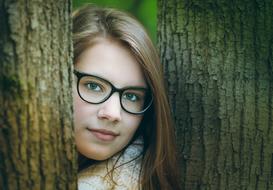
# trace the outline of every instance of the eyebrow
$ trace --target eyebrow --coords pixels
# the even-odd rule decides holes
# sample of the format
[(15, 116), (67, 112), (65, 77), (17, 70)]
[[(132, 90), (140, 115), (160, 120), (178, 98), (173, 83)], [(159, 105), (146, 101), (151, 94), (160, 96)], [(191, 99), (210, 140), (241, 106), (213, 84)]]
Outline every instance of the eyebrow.
[[(103, 77), (97, 74), (89, 73), (82, 72), (75, 69), (74, 70), (75, 72), (81, 74), (79, 75), (90, 76), (96, 77), (98, 78), (108, 82), (109, 83), (115, 86), (116, 87), (111, 80), (106, 79)], [(129, 88), (136, 89), (143, 89), (148, 90), (148, 87), (147, 87), (140, 85), (136, 85), (132, 86), (125, 86), (118, 89), (131, 89)]]

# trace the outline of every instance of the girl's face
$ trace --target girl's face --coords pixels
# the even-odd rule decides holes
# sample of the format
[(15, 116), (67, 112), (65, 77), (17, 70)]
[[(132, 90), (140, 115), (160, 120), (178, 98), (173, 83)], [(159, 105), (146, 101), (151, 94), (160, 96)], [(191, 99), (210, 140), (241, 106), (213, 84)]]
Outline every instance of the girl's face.
[[(73, 91), (74, 113), (75, 135), (76, 145), (79, 152), (83, 155), (91, 159), (98, 160), (105, 160), (121, 150), (130, 142), (142, 119), (142, 115), (135, 115), (125, 112), (120, 105), (119, 93), (115, 92), (109, 99), (102, 103), (98, 104), (91, 104), (84, 101), (79, 97), (76, 86), (74, 84)], [(89, 74), (98, 76), (111, 82), (115, 87), (120, 88), (129, 87), (127, 86), (147, 87), (143, 74), (139, 65), (134, 57), (126, 48), (115, 42), (104, 39), (99, 39), (98, 43), (97, 43), (83, 53), (78, 61), (75, 65), (75, 70)]]

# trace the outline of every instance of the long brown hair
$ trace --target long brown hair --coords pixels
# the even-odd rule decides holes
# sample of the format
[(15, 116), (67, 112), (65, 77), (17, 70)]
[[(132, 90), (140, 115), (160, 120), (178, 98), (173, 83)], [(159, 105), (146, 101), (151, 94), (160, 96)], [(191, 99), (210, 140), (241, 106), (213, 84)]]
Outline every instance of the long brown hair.
[(93, 45), (98, 37), (107, 38), (118, 42), (130, 50), (137, 60), (143, 71), (146, 80), (153, 94), (154, 98), (152, 108), (145, 112), (143, 119), (136, 133), (135, 138), (140, 135), (144, 137), (144, 147), (140, 183), (141, 189), (147, 190), (170, 189), (179, 190), (179, 185), (178, 170), (176, 156), (175, 138), (173, 126), (171, 118), (169, 105), (165, 90), (162, 69), (157, 52), (154, 46), (142, 25), (138, 21), (128, 14), (114, 9), (105, 8), (101, 8), (91, 5), (86, 6), (73, 12), (73, 34), (74, 56), (74, 63), (76, 63), (78, 58), (85, 50)]

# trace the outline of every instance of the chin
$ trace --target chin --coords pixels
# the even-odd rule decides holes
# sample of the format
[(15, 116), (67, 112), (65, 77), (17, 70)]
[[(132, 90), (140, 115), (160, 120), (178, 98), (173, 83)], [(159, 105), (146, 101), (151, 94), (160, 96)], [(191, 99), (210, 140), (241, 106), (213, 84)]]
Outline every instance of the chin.
[(106, 152), (100, 151), (102, 152), (90, 151), (91, 152), (83, 151), (85, 152), (81, 152), (81, 154), (90, 159), (100, 161), (106, 160), (112, 156), (113, 155)]
[(106, 160), (112, 156), (110, 155), (95, 155), (97, 156), (88, 157), (88, 158), (99, 161), (103, 161)]

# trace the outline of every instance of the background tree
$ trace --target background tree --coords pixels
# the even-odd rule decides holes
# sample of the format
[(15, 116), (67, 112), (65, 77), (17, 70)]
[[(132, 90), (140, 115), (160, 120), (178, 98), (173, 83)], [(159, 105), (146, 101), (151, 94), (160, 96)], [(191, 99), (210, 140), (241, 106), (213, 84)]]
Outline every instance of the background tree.
[(222, 0), (218, 1), (184, 0), (158, 0), (158, 35), (160, 51), (165, 70), (165, 75), (168, 83), (170, 101), (175, 118), (179, 149), (181, 160), (182, 182), (184, 189), (189, 190), (205, 189), (222, 190), (266, 190), (273, 189), (273, 65), (272, 61), (273, 47), (273, 0), (251, 1), (244, 0), (236, 1)]
[(72, 46), (70, 13), (71, 15), (71, 1), (67, 0), (35, 0), (21, 1), (0, 0), (0, 122), (0, 189), (7, 190), (70, 189), (76, 189), (76, 152), (74, 147), (72, 113)]

